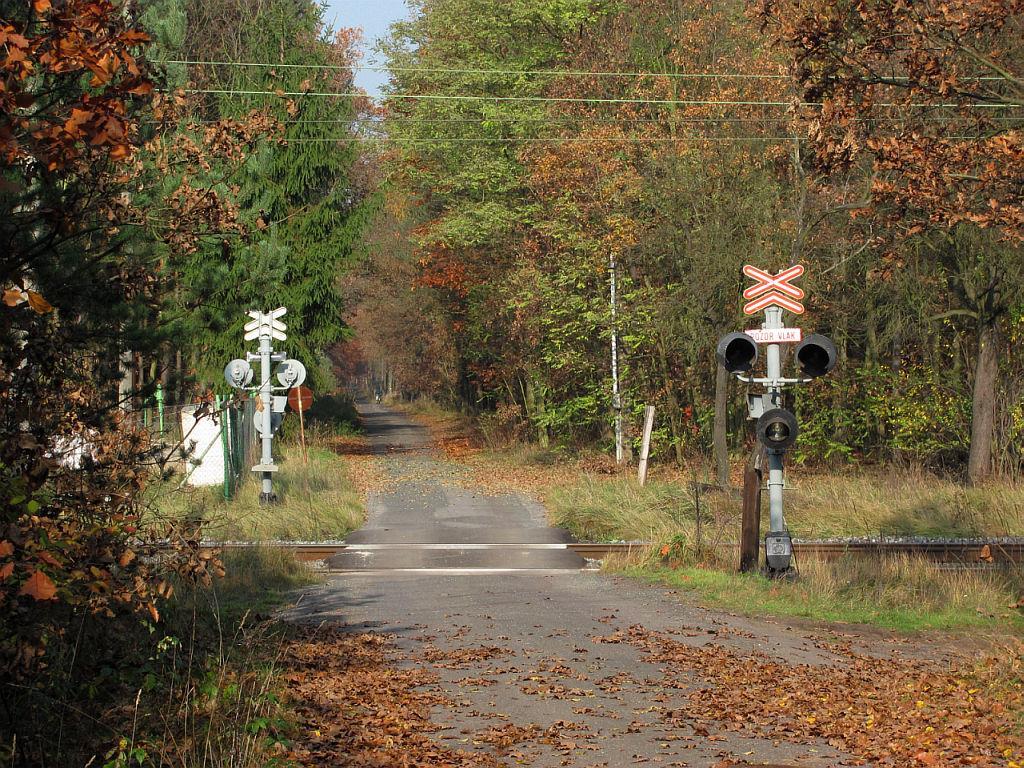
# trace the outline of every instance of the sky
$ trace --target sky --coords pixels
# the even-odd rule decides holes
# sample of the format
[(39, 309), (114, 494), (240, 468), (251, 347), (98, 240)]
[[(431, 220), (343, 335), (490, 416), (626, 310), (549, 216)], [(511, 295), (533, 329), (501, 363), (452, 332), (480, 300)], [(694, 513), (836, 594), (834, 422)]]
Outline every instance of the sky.
[[(328, 0), (325, 19), (332, 27), (357, 27), (363, 29), (365, 54), (362, 64), (367, 65), (379, 65), (384, 62), (373, 60), (373, 49), (375, 41), (387, 34), (389, 25), (394, 22), (408, 17), (408, 9), (404, 0)], [(389, 79), (387, 73), (364, 70), (356, 72), (355, 82), (372, 96), (379, 95), (381, 85)]]

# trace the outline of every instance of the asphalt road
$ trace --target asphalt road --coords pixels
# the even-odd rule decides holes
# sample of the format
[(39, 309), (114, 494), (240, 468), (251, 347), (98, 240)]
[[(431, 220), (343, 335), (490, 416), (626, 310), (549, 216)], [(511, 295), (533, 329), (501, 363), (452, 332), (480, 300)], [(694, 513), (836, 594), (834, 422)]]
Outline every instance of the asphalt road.
[(622, 766), (638, 764), (713, 766), (729, 759), (754, 765), (835, 766), (847, 760), (823, 744), (791, 744), (783, 740), (740, 736), (733, 729), (679, 719), (675, 714), (686, 711), (688, 696), (705, 684), (697, 675), (681, 681), (630, 643), (601, 639), (638, 625), (696, 647), (714, 644), (743, 653), (758, 651), (794, 664), (842, 664), (814, 632), (771, 622), (744, 619), (689, 606), (664, 590), (586, 570), (577, 555), (561, 548), (567, 533), (547, 527), (541, 506), (518, 495), (486, 496), (450, 482), (452, 467), (431, 451), (428, 433), (396, 413), (372, 404), (361, 408), (375, 450), (385, 456), (392, 481), (388, 490), (371, 496), (367, 526), (348, 539), (363, 548), (336, 557), (330, 566), (348, 570), (303, 593), (288, 615), (296, 621), (342, 623), (354, 630), (394, 633), (406, 663), (434, 667), (439, 677), (438, 687), (453, 704), (437, 709), (432, 718), (446, 729), (436, 736), (466, 749), (499, 749), (478, 735), (510, 725), (572, 733), (572, 738), (530, 740), (518, 745), (508, 763), (541, 766)]
[(370, 501), (366, 526), (347, 537), (348, 549), (327, 562), (332, 569), (367, 571), (428, 570), (515, 572), (524, 570), (583, 569), (586, 561), (564, 547), (571, 539), (567, 532), (548, 527), (541, 506), (518, 495), (487, 496), (449, 484), (438, 461), (428, 453), (430, 443), (427, 431), (398, 413), (374, 404), (364, 404), (359, 411), (375, 452), (392, 456), (387, 469), (394, 482), (388, 492), (375, 494)]

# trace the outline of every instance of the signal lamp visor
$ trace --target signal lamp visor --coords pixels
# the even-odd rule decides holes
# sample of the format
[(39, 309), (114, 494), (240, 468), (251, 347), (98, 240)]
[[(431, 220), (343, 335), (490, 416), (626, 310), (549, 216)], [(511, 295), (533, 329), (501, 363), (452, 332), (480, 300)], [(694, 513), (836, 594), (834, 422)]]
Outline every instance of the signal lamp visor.
[(790, 411), (780, 408), (775, 408), (764, 413), (758, 420), (756, 426), (757, 440), (768, 449), (778, 451), (785, 451), (795, 443), (798, 433), (798, 428), (796, 417)]
[(751, 370), (758, 359), (758, 350), (757, 343), (748, 334), (741, 332), (733, 332), (721, 338), (716, 349), (716, 357), (719, 363), (730, 373), (738, 373)]
[(828, 338), (819, 334), (810, 334), (795, 348), (795, 357), (803, 373), (809, 377), (816, 378), (827, 374), (835, 367), (837, 359), (837, 352), (834, 343)]

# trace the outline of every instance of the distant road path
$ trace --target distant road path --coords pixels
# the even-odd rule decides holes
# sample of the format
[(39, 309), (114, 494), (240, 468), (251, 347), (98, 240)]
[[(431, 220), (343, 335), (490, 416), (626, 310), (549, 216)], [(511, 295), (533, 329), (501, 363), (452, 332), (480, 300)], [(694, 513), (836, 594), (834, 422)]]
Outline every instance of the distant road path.
[[(845, 760), (822, 742), (790, 743), (777, 737), (742, 735), (733, 727), (690, 716), (690, 695), (705, 684), (699, 674), (673, 675), (637, 641), (639, 626), (701, 651), (746, 654), (756, 650), (791, 664), (843, 664), (846, 660), (823, 647), (820, 636), (772, 622), (741, 619), (682, 604), (662, 590), (580, 569), (578, 556), (558, 547), (567, 540), (566, 533), (547, 527), (540, 505), (519, 495), (490, 496), (453, 484), (451, 465), (431, 451), (428, 432), (395, 411), (371, 404), (359, 407), (375, 449), (385, 455), (393, 486), (370, 497), (368, 525), (347, 540), (363, 548), (338, 555), (330, 565), (349, 570), (304, 593), (290, 616), (299, 621), (341, 623), (357, 631), (394, 633), (406, 663), (434, 669), (439, 676), (438, 690), (452, 702), (434, 713), (433, 720), (446, 728), (433, 737), (459, 749), (502, 755), (509, 765), (554, 766), (628, 766), (640, 763), (683, 766), (750, 765), (836, 766)], [(510, 747), (492, 736), (495, 731), (524, 737)], [(765, 702), (769, 718), (773, 702)]]
[(427, 430), (395, 411), (373, 404), (360, 404), (360, 414), (372, 446), (377, 453), (393, 455), (387, 467), (395, 482), (391, 490), (370, 497), (368, 524), (345, 539), (351, 547), (328, 562), (333, 569), (362, 570), (428, 569), (508, 571), (583, 568), (584, 559), (563, 547), (570, 537), (563, 531), (548, 527), (541, 506), (519, 495), (488, 496), (447, 483), (443, 466), (425, 451), (432, 445)]

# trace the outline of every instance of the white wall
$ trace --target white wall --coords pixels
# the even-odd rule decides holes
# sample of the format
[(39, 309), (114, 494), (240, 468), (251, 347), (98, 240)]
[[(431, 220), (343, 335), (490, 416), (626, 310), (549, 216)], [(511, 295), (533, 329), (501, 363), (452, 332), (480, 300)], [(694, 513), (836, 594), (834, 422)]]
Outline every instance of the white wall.
[(182, 409), (181, 416), (185, 450), (188, 454), (184, 471), (187, 476), (187, 484), (195, 486), (210, 486), (223, 484), (225, 475), (224, 454), (221, 432), (221, 421), (220, 414), (202, 413), (197, 420), (195, 413), (201, 406), (187, 406)]

